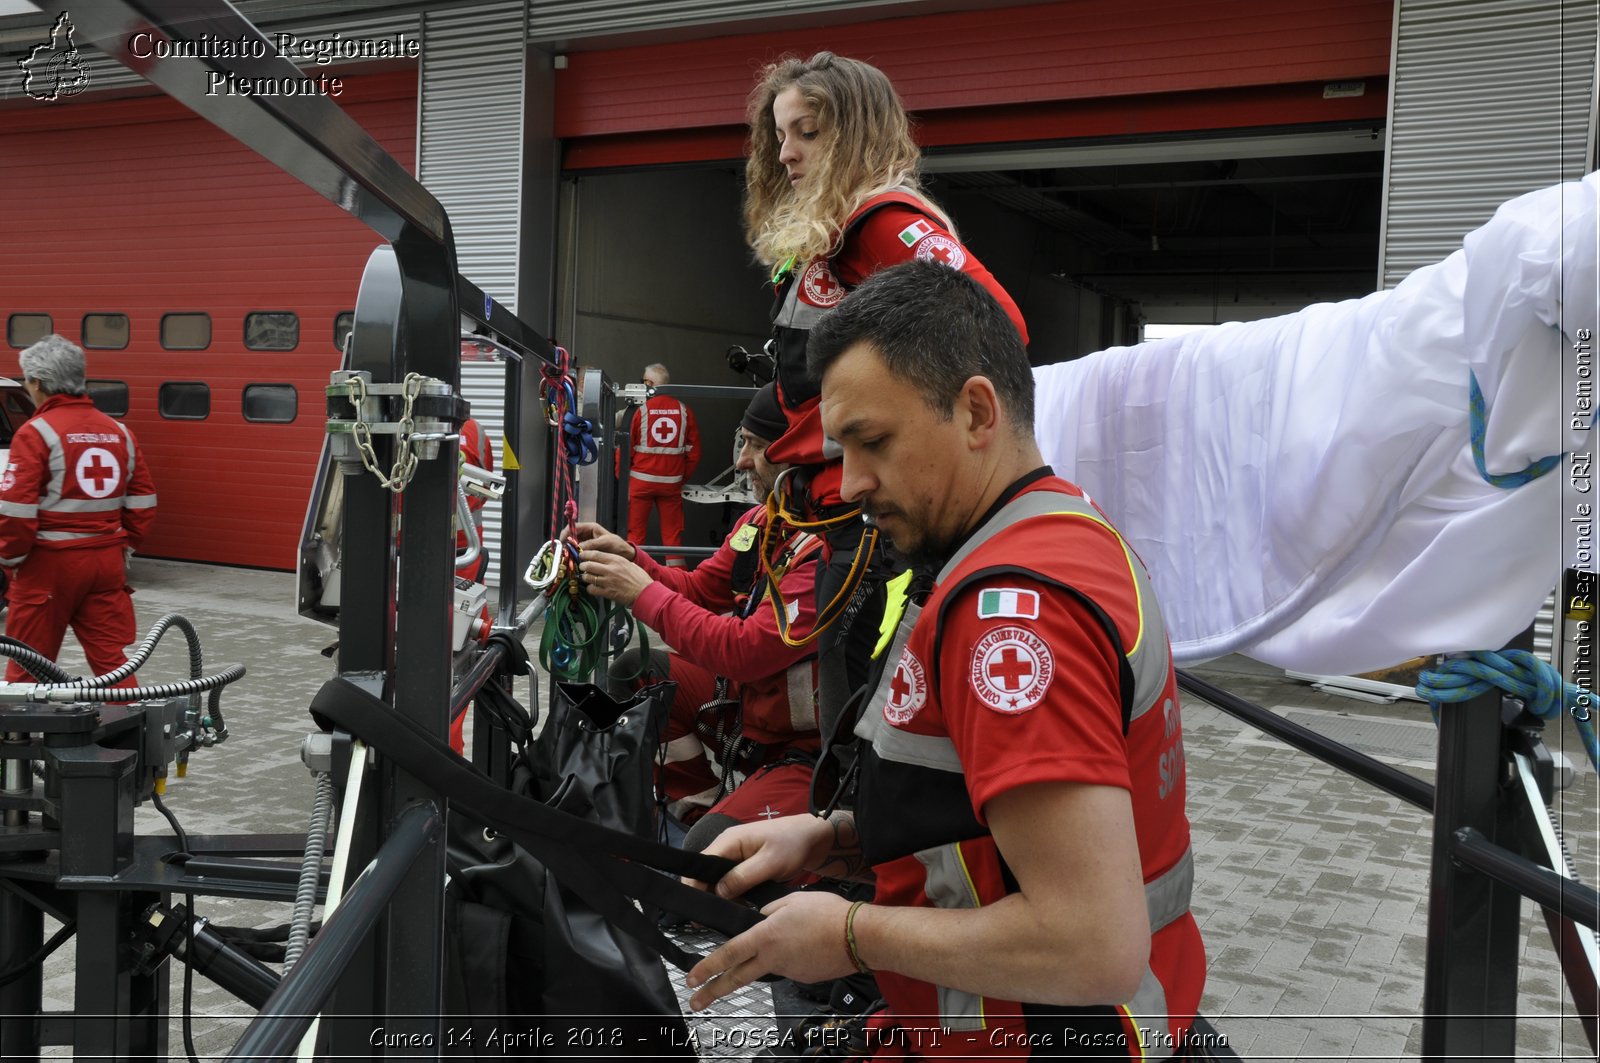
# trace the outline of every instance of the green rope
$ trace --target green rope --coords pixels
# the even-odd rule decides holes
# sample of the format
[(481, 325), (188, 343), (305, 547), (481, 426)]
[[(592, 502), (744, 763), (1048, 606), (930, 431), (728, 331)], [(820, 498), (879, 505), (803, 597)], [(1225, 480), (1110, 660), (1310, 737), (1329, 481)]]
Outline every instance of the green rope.
[(1467, 701), (1495, 688), (1522, 699), (1530, 712), (1543, 719), (1552, 719), (1565, 710), (1573, 719), (1592, 764), (1600, 773), (1600, 745), (1593, 721), (1595, 695), (1585, 688), (1565, 682), (1554, 666), (1525, 650), (1477, 651), (1465, 656), (1447, 659), (1438, 669), (1423, 670), (1415, 692), (1433, 706), (1436, 720), (1439, 704)]
[[(625, 682), (645, 674), (649, 667), (649, 643), (645, 627), (621, 606), (609, 601), (601, 602), (581, 590), (573, 579), (563, 578), (551, 588), (549, 604), (546, 608), (539, 649), (539, 662), (553, 678), (565, 681), (590, 681), (602, 667), (607, 656), (619, 656), (636, 637), (640, 645), (641, 665), (633, 676), (618, 676)], [(631, 625), (630, 638), (611, 651), (608, 634), (618, 614), (627, 616)]]

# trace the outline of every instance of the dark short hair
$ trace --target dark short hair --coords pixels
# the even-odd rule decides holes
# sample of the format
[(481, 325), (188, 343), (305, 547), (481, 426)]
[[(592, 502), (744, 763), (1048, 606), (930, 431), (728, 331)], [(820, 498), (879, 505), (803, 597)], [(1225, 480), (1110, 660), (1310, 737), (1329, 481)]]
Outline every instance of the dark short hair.
[(1011, 319), (987, 290), (963, 272), (933, 262), (914, 260), (882, 270), (853, 291), (811, 329), (807, 351), (808, 371), (819, 382), (829, 366), (849, 348), (864, 341), (875, 349), (891, 372), (916, 384), (930, 408), (948, 418), (963, 384), (975, 375), (992, 381), (1012, 428), (1031, 436), (1034, 416), (1034, 380), (1025, 348)]

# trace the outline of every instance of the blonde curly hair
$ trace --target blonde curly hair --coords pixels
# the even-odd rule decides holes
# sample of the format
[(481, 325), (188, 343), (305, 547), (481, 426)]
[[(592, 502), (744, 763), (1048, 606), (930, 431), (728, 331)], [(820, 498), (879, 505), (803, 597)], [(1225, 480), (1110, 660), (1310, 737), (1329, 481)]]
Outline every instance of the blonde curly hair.
[[(743, 214), (747, 241), (760, 262), (772, 268), (793, 257), (799, 262), (838, 253), (844, 222), (868, 198), (891, 190), (917, 196), (946, 228), (955, 231), (947, 215), (929, 199), (916, 174), (921, 153), (912, 138), (907, 114), (887, 76), (869, 64), (822, 51), (803, 61), (791, 55), (766, 66), (750, 96), (747, 115), (749, 138)], [(772, 109), (774, 98), (794, 86), (817, 118), (818, 150), (799, 189), (792, 185), (782, 162)]]

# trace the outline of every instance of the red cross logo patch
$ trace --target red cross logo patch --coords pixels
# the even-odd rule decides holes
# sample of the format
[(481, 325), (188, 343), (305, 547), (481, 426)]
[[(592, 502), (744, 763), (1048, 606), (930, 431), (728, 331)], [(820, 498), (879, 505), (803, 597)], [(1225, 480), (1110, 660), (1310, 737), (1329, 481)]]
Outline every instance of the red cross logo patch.
[(1028, 711), (1042, 700), (1053, 677), (1053, 657), (1047, 644), (1030, 630), (1014, 625), (989, 630), (975, 645), (970, 672), (971, 686), (980, 700), (990, 708), (1005, 714), (1018, 714)]
[(820, 260), (810, 263), (801, 278), (802, 293), (806, 301), (818, 307), (830, 308), (840, 302), (845, 294), (844, 288), (831, 273), (826, 262)]
[(889, 691), (883, 710), (885, 719), (894, 724), (908, 723), (926, 703), (927, 687), (924, 667), (915, 655), (908, 650), (902, 656), (890, 680)]
[(98, 447), (87, 448), (80, 456), (75, 466), (75, 474), (82, 491), (91, 498), (105, 498), (114, 493), (120, 484), (122, 472), (118, 461), (108, 450)]
[(914, 248), (914, 257), (921, 260), (933, 261), (957, 270), (962, 268), (966, 260), (966, 255), (960, 244), (949, 237), (939, 234), (926, 236)]
[(662, 446), (671, 446), (676, 444), (678, 436), (678, 420), (673, 412), (663, 412), (653, 417), (650, 423), (650, 438), (656, 444)]

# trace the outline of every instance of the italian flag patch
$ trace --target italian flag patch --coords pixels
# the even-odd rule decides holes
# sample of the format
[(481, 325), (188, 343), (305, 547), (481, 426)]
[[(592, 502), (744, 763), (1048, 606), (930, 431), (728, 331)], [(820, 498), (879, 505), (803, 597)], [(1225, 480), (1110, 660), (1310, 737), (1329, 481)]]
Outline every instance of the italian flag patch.
[(999, 618), (1021, 618), (1036, 619), (1039, 615), (1039, 596), (1037, 591), (1018, 588), (993, 588), (981, 590), (978, 602), (978, 615), (980, 619)]
[(934, 232), (933, 226), (926, 219), (919, 219), (901, 231), (898, 235), (903, 244), (908, 247), (912, 247), (919, 241)]

